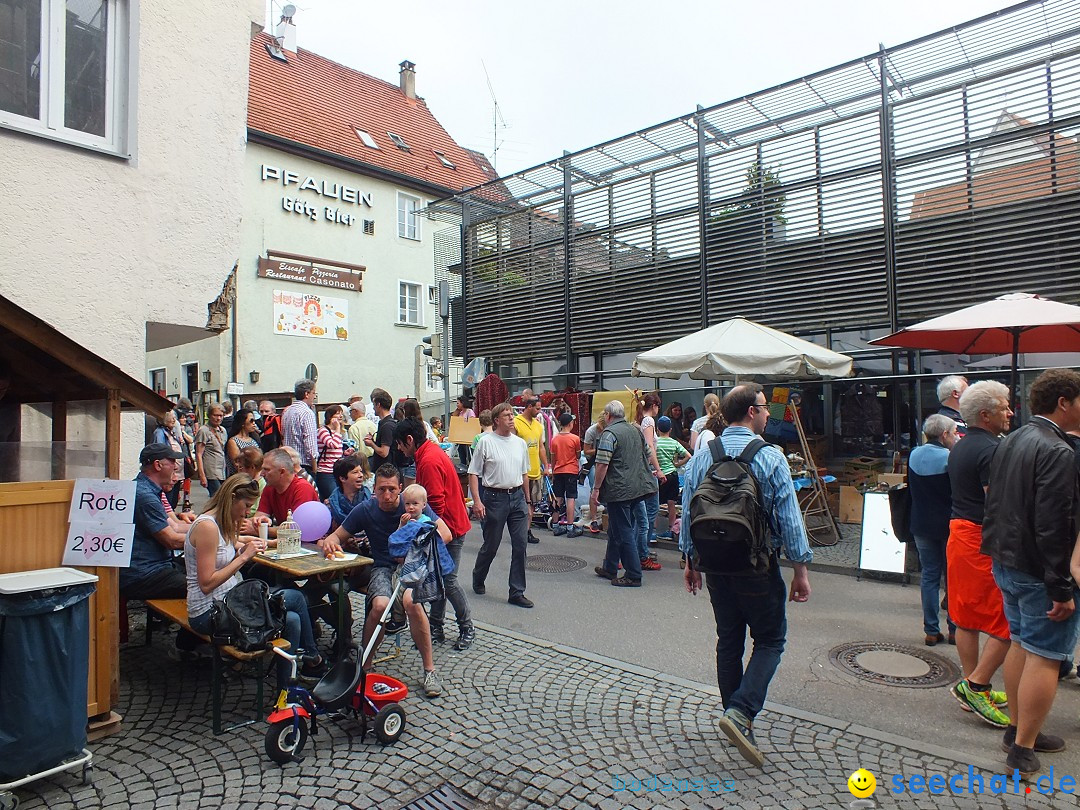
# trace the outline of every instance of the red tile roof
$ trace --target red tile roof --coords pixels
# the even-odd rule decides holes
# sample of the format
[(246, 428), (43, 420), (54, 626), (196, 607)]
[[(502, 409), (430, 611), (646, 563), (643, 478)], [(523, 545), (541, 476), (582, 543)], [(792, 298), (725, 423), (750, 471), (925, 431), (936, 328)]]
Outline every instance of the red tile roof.
[[(435, 118), (422, 98), (409, 99), (397, 85), (380, 80), (300, 48), (295, 54), (287, 52), (288, 64), (271, 57), (265, 47), (274, 40), (262, 33), (251, 41), (248, 128), (454, 191), (478, 185), (491, 180), (468, 151), (457, 144)], [(372, 150), (361, 142), (355, 130), (365, 130), (380, 147)], [(388, 131), (401, 136), (412, 151), (401, 150), (387, 136)], [(443, 165), (433, 150), (441, 151), (456, 168), (452, 169)]]

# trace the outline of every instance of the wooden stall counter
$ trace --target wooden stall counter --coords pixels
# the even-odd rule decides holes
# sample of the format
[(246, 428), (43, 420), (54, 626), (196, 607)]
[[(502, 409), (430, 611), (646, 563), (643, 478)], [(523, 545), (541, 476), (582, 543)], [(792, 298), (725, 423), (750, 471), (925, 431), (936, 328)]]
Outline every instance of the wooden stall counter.
[[(0, 573), (12, 573), (61, 566), (68, 529), (68, 516), (74, 480), (18, 483), (0, 483)], [(97, 590), (90, 600), (90, 638), (87, 713), (92, 724), (109, 723), (118, 688), (118, 569), (103, 567), (79, 568), (98, 576)]]

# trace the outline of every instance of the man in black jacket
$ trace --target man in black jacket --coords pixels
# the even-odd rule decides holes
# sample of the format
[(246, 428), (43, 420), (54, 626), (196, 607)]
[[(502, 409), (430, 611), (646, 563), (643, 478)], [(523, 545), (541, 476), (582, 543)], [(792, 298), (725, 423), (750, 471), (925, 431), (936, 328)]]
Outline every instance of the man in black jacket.
[(1070, 659), (1076, 644), (1080, 617), (1075, 611), (1076, 584), (1070, 573), (1070, 559), (1077, 537), (1075, 512), (1080, 491), (1074, 454), (1065, 433), (1080, 428), (1080, 373), (1056, 368), (1041, 374), (1028, 392), (1032, 421), (1003, 440), (992, 461), (981, 550), (993, 559), (993, 574), (1001, 591), (1012, 641), (1005, 663), (1006, 692), (1012, 702), (1011, 724), (1005, 733), (1002, 747), (1008, 750), (1007, 767), (1018, 770), (1025, 776), (1041, 769), (1035, 751), (1053, 752), (1065, 749), (1063, 739), (1039, 732), (1056, 694), (1060, 661)]

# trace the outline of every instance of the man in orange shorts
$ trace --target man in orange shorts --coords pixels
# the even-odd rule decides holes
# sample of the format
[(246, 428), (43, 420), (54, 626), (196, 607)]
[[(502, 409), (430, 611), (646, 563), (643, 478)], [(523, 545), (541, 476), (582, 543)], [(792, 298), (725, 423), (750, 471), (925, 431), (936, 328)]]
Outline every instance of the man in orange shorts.
[[(951, 692), (965, 710), (974, 712), (989, 724), (1002, 728), (1009, 726), (1009, 717), (1002, 710), (1007, 704), (1006, 693), (992, 689), (991, 679), (1003, 662), (1010, 646), (1010, 634), (1001, 594), (991, 570), (992, 559), (980, 552), (986, 495), (992, 459), (1000, 441), (999, 435), (1008, 429), (1012, 414), (1007, 386), (994, 381), (981, 381), (967, 388), (959, 400), (960, 411), (969, 431), (954, 447), (949, 456), (948, 467), (952, 492), (952, 514), (947, 550), (948, 609), (950, 618), (956, 626), (956, 646), (965, 678), (952, 687)], [(979, 633), (988, 635), (980, 655)]]

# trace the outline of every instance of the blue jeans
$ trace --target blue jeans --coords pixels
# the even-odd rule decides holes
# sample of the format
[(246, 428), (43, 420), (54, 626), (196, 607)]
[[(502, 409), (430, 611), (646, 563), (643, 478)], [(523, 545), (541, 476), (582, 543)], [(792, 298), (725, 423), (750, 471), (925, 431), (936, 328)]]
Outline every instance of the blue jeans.
[(509, 528), (511, 544), (511, 561), (509, 577), (509, 598), (523, 595), (526, 587), (525, 564), (528, 533), (528, 515), (523, 491), (519, 488), (509, 493), (486, 488), (482, 500), (486, 513), (482, 525), (483, 543), (476, 559), (472, 575), (474, 585), (483, 584), (486, 578), (491, 564), (500, 546), (504, 527)]
[[(946, 573), (946, 552), (947, 538), (939, 540), (916, 536), (915, 540), (921, 567), (921, 597), (924, 626), (924, 633), (928, 635), (937, 635), (940, 631), (939, 617), (940, 609), (940, 584)], [(955, 625), (948, 619), (949, 633), (955, 632)]]
[[(319, 652), (312, 631), (306, 598), (300, 591), (295, 589), (282, 589), (286, 609), (285, 624), (282, 635), (291, 644), (289, 652), (295, 655), (307, 654), (314, 655)], [(276, 673), (278, 690), (287, 688), (291, 669), (290, 662), (276, 655)], [(212, 611), (208, 610), (196, 616), (189, 618), (189, 623), (194, 630), (205, 635), (211, 635), (210, 616)]]
[(207, 478), (206, 487), (209, 497), (213, 497), (221, 486), (223, 482), (221, 479), (213, 479)]
[(447, 600), (453, 605), (459, 630), (472, 625), (470, 608), (467, 597), (458, 580), (458, 570), (460, 566), (461, 551), (464, 540), (464, 534), (453, 538), (446, 547), (455, 565), (454, 572), (443, 576), (445, 598), (431, 602), (429, 620), (431, 625), (441, 625), (444, 620)]
[(641, 581), (642, 576), (641, 561), (637, 548), (635, 518), (635, 513), (644, 510), (641, 499), (626, 501), (613, 501), (606, 504), (608, 520), (608, 539), (603, 567), (607, 571), (616, 575), (620, 561), (625, 571), (625, 576), (629, 579)]
[[(735, 708), (751, 720), (762, 710), (769, 685), (779, 664), (786, 640), (786, 588), (778, 563), (775, 559), (769, 573), (757, 575), (705, 574), (717, 630), (716, 662), (718, 683), (724, 708)], [(747, 627), (753, 640), (753, 649), (744, 671), (743, 662)]]
[[(995, 561), (992, 565), (993, 576), (1001, 592), (1004, 610), (1013, 643), (1019, 643), (1023, 650), (1046, 659), (1061, 661), (1070, 660), (1074, 655), (1080, 630), (1080, 613), (1075, 612), (1063, 621), (1053, 621), (1045, 615), (1054, 605), (1042, 579), (1003, 565)], [(1080, 590), (1073, 588), (1073, 600), (1080, 598)]]
[(639, 503), (635, 525), (638, 552), (641, 560), (645, 560), (649, 555), (649, 545), (656, 540), (655, 522), (659, 509), (659, 498), (658, 491), (645, 496)]

